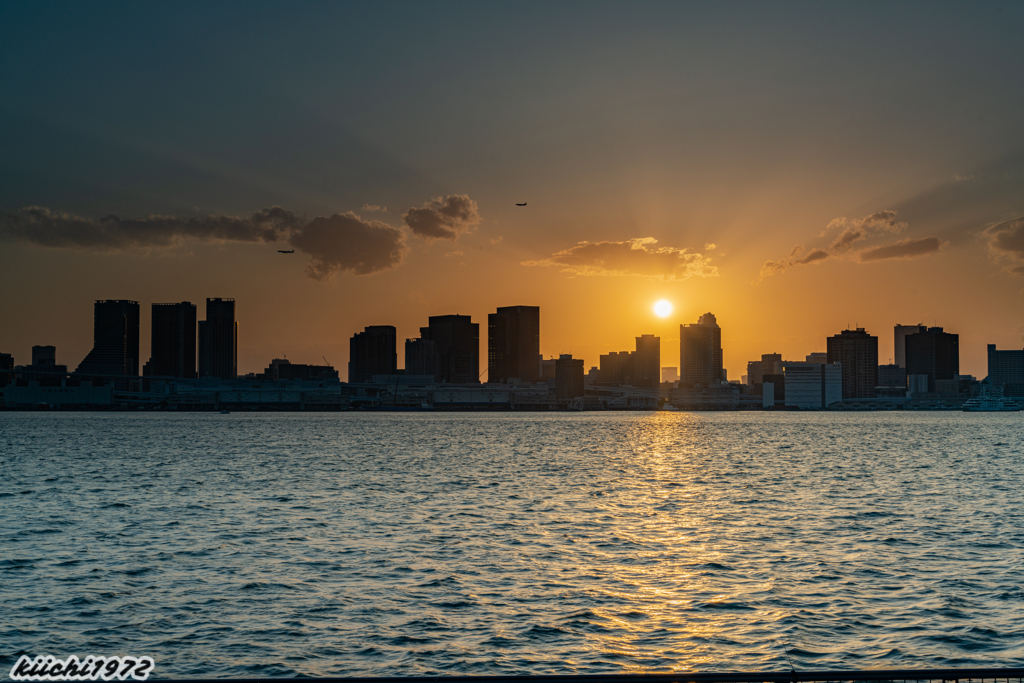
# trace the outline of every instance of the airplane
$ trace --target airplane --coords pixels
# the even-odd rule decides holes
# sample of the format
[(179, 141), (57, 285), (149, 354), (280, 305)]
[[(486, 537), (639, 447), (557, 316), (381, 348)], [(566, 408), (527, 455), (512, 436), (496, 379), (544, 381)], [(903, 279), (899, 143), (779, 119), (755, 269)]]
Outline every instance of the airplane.
[(528, 204), (525, 202), (523, 203), (516, 203), (516, 206), (525, 206)]
[(284, 251), (286, 250), (278, 250), (278, 253), (287, 254), (295, 253), (294, 252), (294, 250)]

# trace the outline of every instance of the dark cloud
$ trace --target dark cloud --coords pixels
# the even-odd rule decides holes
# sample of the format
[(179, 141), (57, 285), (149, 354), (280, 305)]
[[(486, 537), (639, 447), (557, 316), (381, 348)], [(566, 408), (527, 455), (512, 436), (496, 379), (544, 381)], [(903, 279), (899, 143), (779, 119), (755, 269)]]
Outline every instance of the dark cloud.
[(274, 206), (245, 217), (214, 215), (196, 218), (168, 216), (152, 216), (142, 219), (123, 219), (116, 216), (91, 219), (38, 207), (29, 207), (17, 212), (0, 212), (0, 239), (50, 247), (112, 251), (137, 248), (158, 248), (178, 245), (188, 240), (208, 242), (287, 242), (312, 257), (306, 273), (314, 279), (324, 279), (339, 271), (365, 275), (395, 267), (400, 264), (407, 249), (403, 231), (379, 221), (364, 221), (352, 212), (305, 220), (280, 207)]
[(444, 198), (438, 197), (428, 202), (421, 208), (411, 208), (403, 215), (403, 222), (411, 229), (414, 234), (427, 240), (440, 239), (456, 240), (458, 236), (471, 230), (480, 220), (477, 203), (467, 195), (449, 195)]
[(988, 237), (989, 249), (998, 260), (1009, 260), (1015, 263), (1008, 268), (1009, 272), (1015, 275), (1024, 275), (1024, 264), (1019, 263), (1024, 261), (1024, 217), (1019, 217), (993, 226), (984, 231), (984, 235)]
[(90, 219), (67, 213), (55, 212), (43, 207), (27, 207), (15, 212), (0, 212), (0, 238), (47, 247), (80, 248), (110, 251), (131, 248), (165, 247), (179, 244), (188, 238), (203, 241), (271, 242), (283, 240), (303, 223), (295, 214), (275, 206), (257, 212), (248, 217), (213, 215), (196, 218), (154, 215), (141, 219), (123, 219), (115, 215), (97, 219)]
[(396, 267), (401, 263), (407, 249), (403, 232), (380, 221), (365, 221), (352, 212), (325, 217), (317, 217), (291, 236), (290, 243), (312, 257), (306, 271), (309, 277), (320, 280), (329, 278), (338, 271), (366, 275)]
[(896, 211), (886, 210), (858, 219), (838, 218), (831, 221), (821, 236), (838, 229), (840, 233), (835, 239), (829, 248), (832, 253), (838, 253), (846, 251), (851, 248), (854, 243), (881, 232), (898, 232), (905, 228), (908, 224), (896, 221)]
[(942, 245), (937, 237), (926, 237), (918, 239), (905, 239), (892, 244), (864, 250), (858, 254), (858, 261), (867, 262), (889, 259), (898, 259), (913, 258), (939, 251)]
[(544, 260), (522, 262), (525, 266), (559, 266), (562, 271), (580, 275), (637, 276), (666, 280), (684, 280), (694, 276), (707, 277), (717, 276), (717, 268), (710, 264), (710, 259), (698, 253), (691, 253), (686, 249), (653, 246), (658, 242), (653, 236), (622, 241), (581, 242), (575, 246), (556, 253)]

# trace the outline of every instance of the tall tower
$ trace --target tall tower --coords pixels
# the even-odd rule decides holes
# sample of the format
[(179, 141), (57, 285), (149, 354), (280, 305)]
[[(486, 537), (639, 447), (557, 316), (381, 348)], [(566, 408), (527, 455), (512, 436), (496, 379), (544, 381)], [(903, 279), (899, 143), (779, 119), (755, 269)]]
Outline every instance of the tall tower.
[(935, 392), (935, 380), (954, 380), (959, 373), (959, 338), (957, 334), (945, 333), (940, 326), (930, 328), (922, 328), (919, 332), (905, 336), (906, 364), (906, 375), (926, 375), (928, 379), (928, 392)]
[(350, 340), (350, 357), (348, 365), (348, 383), (370, 383), (374, 375), (394, 375), (397, 371), (397, 330), (393, 325), (366, 326), (363, 331), (352, 336)]
[(427, 327), (420, 328), (421, 338), (433, 340), (438, 358), (438, 371), (435, 379), (439, 382), (462, 384), (479, 382), (479, 324), (472, 322), (470, 316), (457, 315), (429, 316)]
[(496, 313), (488, 314), (488, 382), (501, 383), (516, 379), (525, 382), (536, 382), (540, 380), (540, 369), (538, 358), (540, 354), (539, 335), (539, 306), (511, 306), (498, 308)]
[(140, 311), (138, 302), (126, 300), (96, 300), (94, 306), (94, 346), (78, 367), (75, 373), (97, 375), (124, 375), (137, 376), (139, 371), (139, 329)]
[(197, 307), (189, 302), (152, 304), (151, 329), (151, 357), (147, 366), (149, 375), (182, 378), (195, 378), (197, 373), (196, 366), (196, 349)]
[(660, 355), (660, 338), (654, 335), (648, 334), (636, 338), (636, 350), (633, 356), (633, 365), (632, 386), (640, 388), (656, 389), (660, 387), (661, 360)]
[(894, 325), (894, 364), (902, 368), (906, 369), (906, 351), (905, 340), (907, 336), (923, 331), (927, 329), (924, 325)]
[(199, 377), (214, 377), (227, 380), (237, 379), (237, 323), (235, 319), (235, 300), (226, 298), (206, 298), (206, 320), (198, 323), (199, 337)]
[(827, 360), (829, 364), (840, 363), (842, 380), (842, 399), (875, 398), (875, 388), (878, 384), (878, 338), (867, 333), (863, 327), (853, 330), (845, 330), (840, 334), (827, 338)]
[(709, 312), (702, 315), (696, 324), (680, 324), (680, 385), (700, 385), (707, 386), (722, 382), (723, 358), (721, 343), (721, 330), (714, 315)]

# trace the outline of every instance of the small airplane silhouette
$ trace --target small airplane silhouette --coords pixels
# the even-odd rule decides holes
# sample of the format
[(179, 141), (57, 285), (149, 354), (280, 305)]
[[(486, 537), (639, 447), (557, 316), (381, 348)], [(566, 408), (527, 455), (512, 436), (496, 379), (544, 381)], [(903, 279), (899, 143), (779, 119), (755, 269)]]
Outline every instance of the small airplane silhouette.
[(525, 206), (528, 204), (525, 202), (523, 203), (516, 203), (516, 206)]
[(294, 250), (287, 250), (289, 251), (282, 250), (278, 250), (278, 253), (287, 254), (295, 253), (294, 252)]

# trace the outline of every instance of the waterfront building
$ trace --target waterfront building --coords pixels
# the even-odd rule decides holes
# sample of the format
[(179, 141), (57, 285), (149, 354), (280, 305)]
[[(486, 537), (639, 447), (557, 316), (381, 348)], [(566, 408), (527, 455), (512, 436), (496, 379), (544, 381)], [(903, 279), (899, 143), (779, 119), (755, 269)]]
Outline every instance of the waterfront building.
[(959, 338), (957, 334), (945, 333), (941, 327), (922, 328), (920, 332), (905, 335), (905, 368), (908, 375), (927, 375), (927, 392), (936, 392), (936, 380), (946, 381), (954, 380), (959, 373)]
[(333, 379), (338, 379), (338, 372), (331, 365), (313, 365), (292, 363), (286, 359), (273, 359), (269, 365), (259, 378), (270, 381), (313, 381)]
[(774, 353), (772, 354), (762, 354), (761, 359), (757, 361), (749, 361), (747, 365), (747, 373), (748, 383), (752, 386), (763, 383), (763, 377), (767, 374), (782, 374), (782, 358), (781, 354)]
[(997, 350), (996, 344), (989, 344), (987, 347), (988, 379), (989, 387), (1002, 389), (1005, 396), (1020, 397), (1024, 396), (1024, 350)]
[(894, 325), (894, 363), (902, 368), (906, 369), (906, 359), (905, 340), (906, 336), (920, 332), (927, 328), (922, 324), (915, 325)]
[(457, 315), (431, 316), (428, 320), (428, 326), (420, 328), (421, 338), (434, 341), (438, 359), (438, 370), (436, 376), (438, 382), (457, 384), (478, 383), (481, 374), (479, 368), (479, 324), (471, 322), (471, 316)]
[(137, 376), (139, 372), (139, 329), (140, 311), (138, 302), (126, 300), (97, 300), (94, 304), (94, 346), (76, 369), (76, 373), (87, 375), (128, 375)]
[(149, 376), (184, 378), (195, 378), (197, 374), (197, 307), (188, 301), (177, 303), (152, 303), (151, 328), (151, 356), (142, 374)]
[(846, 330), (827, 339), (827, 359), (829, 364), (840, 363), (842, 370), (842, 399), (856, 399), (875, 398), (875, 388), (878, 384), (878, 338), (867, 333), (863, 327), (853, 330)]
[(805, 357), (807, 363), (823, 364), (827, 364), (827, 352), (812, 352)]
[(660, 387), (660, 338), (649, 333), (636, 338), (636, 348), (633, 358), (632, 379), (631, 384), (635, 387), (641, 388), (656, 389)]
[(878, 386), (889, 388), (901, 388), (906, 389), (907, 385), (907, 369), (894, 363), (892, 364), (880, 365), (878, 368)]
[(635, 352), (623, 351), (601, 355), (599, 360), (600, 366), (600, 385), (617, 386), (629, 383), (633, 370), (633, 356)]
[(405, 372), (409, 375), (437, 377), (438, 372), (438, 357), (435, 343), (431, 339), (416, 338), (405, 340)]
[(385, 325), (365, 327), (363, 332), (357, 333), (350, 338), (350, 353), (348, 367), (348, 383), (369, 383), (374, 375), (395, 375), (397, 370), (397, 332), (395, 326)]
[(237, 354), (238, 328), (235, 316), (235, 300), (231, 298), (206, 298), (206, 320), (198, 323), (199, 350), (198, 377), (213, 377), (228, 380), (237, 379)]
[(803, 409), (822, 409), (842, 400), (842, 368), (837, 364), (827, 364), (808, 362), (784, 362), (783, 366), (784, 376), (785, 406)]
[(696, 324), (680, 324), (680, 384), (708, 386), (720, 384), (722, 380), (723, 358), (721, 343), (721, 330), (714, 315), (709, 312), (702, 315)]
[(540, 366), (537, 360), (540, 354), (539, 333), (539, 306), (511, 306), (497, 308), (496, 313), (488, 314), (488, 383), (504, 383), (516, 380), (523, 382), (532, 383), (540, 380)]
[(555, 362), (556, 371), (555, 384), (555, 391), (557, 400), (570, 400), (574, 398), (584, 396), (584, 359), (574, 359), (571, 354), (561, 354)]
[(4, 353), (0, 353), (0, 387), (3, 387), (13, 380), (14, 376), (13, 370), (14, 368), (14, 357), (10, 354)]
[(541, 381), (549, 381), (553, 382), (555, 380), (556, 372), (556, 360), (552, 358), (550, 359), (541, 359), (540, 366)]

